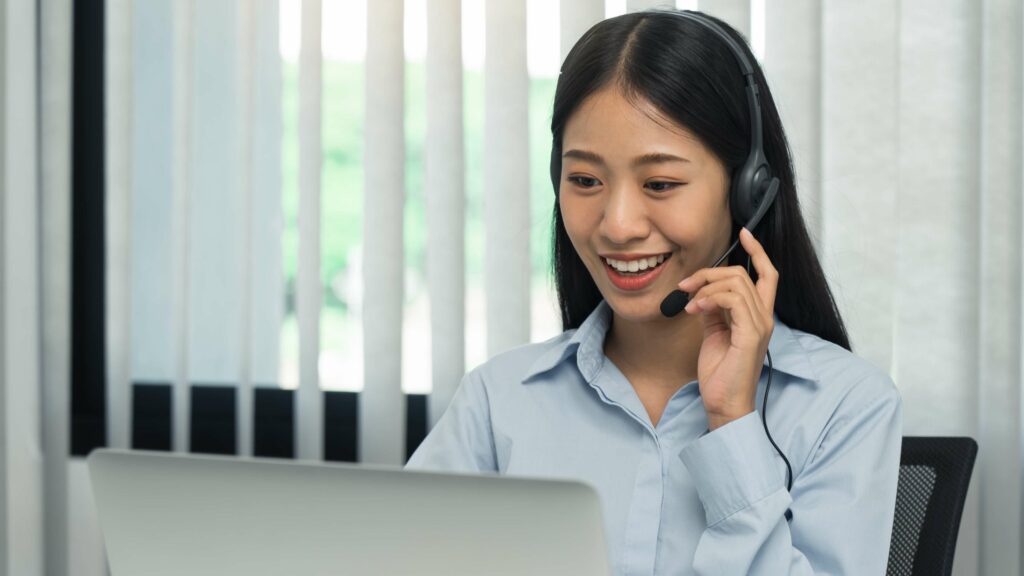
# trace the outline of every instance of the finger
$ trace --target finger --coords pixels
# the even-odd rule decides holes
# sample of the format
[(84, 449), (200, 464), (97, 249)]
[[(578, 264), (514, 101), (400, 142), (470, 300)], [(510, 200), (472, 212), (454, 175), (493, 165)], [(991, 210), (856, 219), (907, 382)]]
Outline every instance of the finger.
[(689, 314), (697, 311), (696, 302), (708, 296), (722, 292), (734, 292), (740, 294), (753, 314), (755, 327), (760, 331), (764, 324), (766, 317), (760, 298), (749, 278), (743, 272), (743, 276), (732, 276), (707, 284), (691, 296), (691, 300), (685, 309)]
[[(751, 278), (744, 267), (735, 265), (726, 267), (703, 268), (681, 281), (678, 285), (680, 289), (692, 293), (705, 285), (718, 280), (729, 278), (734, 276), (741, 277), (745, 277), (749, 280)], [(753, 283), (751, 279), (751, 287), (753, 287)]]
[(770, 316), (770, 309), (762, 299), (746, 269), (740, 266), (732, 266), (723, 268), (709, 268), (703, 269), (679, 283), (679, 288), (690, 293), (690, 300), (696, 300), (696, 294), (704, 287), (716, 282), (736, 278), (740, 279), (746, 287), (745, 292), (753, 298), (756, 293), (754, 310), (763, 317)]
[(739, 235), (742, 246), (751, 257), (751, 260), (758, 275), (757, 289), (768, 310), (773, 310), (778, 286), (778, 272), (774, 266), (761, 245), (749, 230), (742, 228)]
[(718, 290), (698, 297), (687, 304), (686, 312), (690, 314), (708, 314), (717, 310), (721, 312), (726, 328), (733, 329), (735, 325), (730, 316), (736, 313), (727, 306), (716, 305), (713, 297), (725, 297), (731, 299), (736, 299), (731, 294), (738, 296), (737, 300), (743, 303), (742, 310), (748, 312), (750, 317), (750, 322), (743, 325), (749, 324), (751, 329), (757, 334), (765, 334), (765, 323), (751, 304), (751, 298), (745, 296), (741, 293), (725, 290)]
[(745, 299), (735, 292), (719, 292), (697, 301), (697, 305), (704, 315), (718, 314), (727, 311), (729, 315), (729, 328), (732, 332), (733, 342), (744, 342), (751, 345), (759, 345), (762, 339), (762, 334), (755, 326), (752, 312)]

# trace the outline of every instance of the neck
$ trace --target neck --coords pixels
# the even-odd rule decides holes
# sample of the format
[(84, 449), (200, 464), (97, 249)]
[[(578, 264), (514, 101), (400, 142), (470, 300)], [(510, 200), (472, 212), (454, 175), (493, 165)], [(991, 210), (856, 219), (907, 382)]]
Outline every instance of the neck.
[(613, 310), (611, 324), (604, 345), (605, 353), (622, 371), (642, 376), (645, 381), (654, 382), (667, 388), (677, 389), (697, 378), (697, 361), (703, 337), (701, 317), (683, 314), (674, 318), (659, 318), (655, 320), (633, 321), (620, 317)]

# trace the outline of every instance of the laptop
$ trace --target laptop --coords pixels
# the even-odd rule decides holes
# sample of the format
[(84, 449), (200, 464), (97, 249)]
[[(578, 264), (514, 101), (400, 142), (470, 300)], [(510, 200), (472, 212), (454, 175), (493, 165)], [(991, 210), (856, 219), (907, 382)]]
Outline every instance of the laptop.
[(486, 575), (606, 575), (610, 573), (599, 497), (592, 487), (579, 481), (476, 474), (437, 473), (374, 465), (321, 463), (97, 448), (88, 458), (88, 467), (112, 576), (175, 575), (420, 575), (429, 576)]

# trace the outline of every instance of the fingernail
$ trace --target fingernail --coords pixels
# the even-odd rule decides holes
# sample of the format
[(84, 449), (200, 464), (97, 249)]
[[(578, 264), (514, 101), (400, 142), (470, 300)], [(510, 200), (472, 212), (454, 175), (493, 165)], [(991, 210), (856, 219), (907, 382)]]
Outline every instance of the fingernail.
[(690, 280), (690, 277), (685, 278), (679, 282), (678, 286), (682, 287), (685, 284)]

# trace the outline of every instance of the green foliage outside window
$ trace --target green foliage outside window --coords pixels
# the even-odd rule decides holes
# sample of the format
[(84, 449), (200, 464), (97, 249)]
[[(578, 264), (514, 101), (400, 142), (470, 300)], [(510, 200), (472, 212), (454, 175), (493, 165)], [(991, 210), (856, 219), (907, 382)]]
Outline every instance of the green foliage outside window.
[[(364, 65), (360, 63), (327, 61), (323, 63), (322, 131), (323, 159), (321, 189), (321, 271), (322, 277), (321, 348), (341, 345), (335, 328), (345, 321), (349, 304), (340, 281), (348, 268), (352, 250), (362, 243), (363, 158), (365, 95)], [(426, 228), (423, 186), (423, 150), (426, 126), (425, 107), (425, 67), (421, 62), (406, 65), (405, 116), (406, 149), (405, 168), (406, 195), (404, 233), (406, 273), (421, 280), (420, 289), (426, 289)], [(547, 169), (550, 147), (550, 113), (555, 84), (554, 78), (531, 78), (529, 87), (531, 230), (531, 262), (533, 278), (546, 280), (549, 276), (551, 212), (554, 200)], [(299, 237), (298, 224), (298, 63), (283, 62), (283, 206), (284, 212), (283, 261), (286, 291), (286, 317), (282, 337), (284, 344), (283, 353), (298, 355), (295, 297)], [(484, 255), (483, 191), (488, 177), (483, 173), (484, 81), (482, 70), (467, 70), (464, 75), (464, 111), (466, 186), (466, 270), (468, 282), (482, 282)]]

